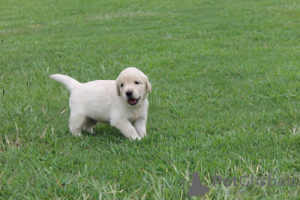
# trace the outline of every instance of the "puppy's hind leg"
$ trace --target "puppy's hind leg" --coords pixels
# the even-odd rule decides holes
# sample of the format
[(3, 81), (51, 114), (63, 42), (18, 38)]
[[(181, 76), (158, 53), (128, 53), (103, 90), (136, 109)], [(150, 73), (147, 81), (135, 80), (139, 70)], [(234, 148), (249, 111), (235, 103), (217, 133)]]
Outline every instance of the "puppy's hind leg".
[(86, 117), (77, 113), (76, 114), (72, 113), (71, 114), (69, 121), (69, 126), (71, 133), (75, 136), (81, 136), (81, 132), (86, 119)]
[(95, 124), (96, 125), (97, 123), (98, 122), (90, 118), (86, 118), (85, 123), (83, 127), (83, 130), (88, 132), (92, 134), (94, 134), (93, 128)]

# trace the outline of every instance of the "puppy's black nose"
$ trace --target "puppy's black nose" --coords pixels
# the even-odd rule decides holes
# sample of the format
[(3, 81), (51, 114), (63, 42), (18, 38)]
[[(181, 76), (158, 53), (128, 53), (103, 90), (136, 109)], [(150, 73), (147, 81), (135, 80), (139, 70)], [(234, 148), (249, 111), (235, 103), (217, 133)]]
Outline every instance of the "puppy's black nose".
[(127, 97), (131, 97), (133, 92), (131, 91), (127, 91), (126, 94)]

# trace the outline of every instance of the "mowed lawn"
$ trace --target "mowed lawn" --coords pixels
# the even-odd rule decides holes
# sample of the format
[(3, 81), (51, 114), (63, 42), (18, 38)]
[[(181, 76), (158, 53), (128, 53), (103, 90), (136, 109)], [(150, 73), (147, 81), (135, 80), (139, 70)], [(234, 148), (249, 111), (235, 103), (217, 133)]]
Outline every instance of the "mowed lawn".
[[(187, 1), (173, 0), (160, 1), (130, 0), (94, 0), (84, 1), (78, 0), (44, 1), (32, 0), (8, 0), (0, 3), (0, 199), (181, 199), (185, 198), (196, 199), (298, 199), (300, 190), (300, 4), (294, 0), (264, 0), (260, 1), (232, 0), (191, 0)], [(48, 76), (55, 73), (66, 74), (82, 82), (100, 79), (116, 79), (121, 70), (130, 66), (138, 67), (148, 76), (153, 88), (149, 98), (150, 103), (147, 128), (148, 136), (140, 141), (129, 141), (116, 129), (108, 125), (98, 124), (95, 129), (96, 135), (84, 133), (82, 137), (73, 137), (68, 130), (68, 91), (60, 84), (51, 80)], [(193, 172), (198, 172), (200, 181), (210, 189), (204, 196), (188, 197)], [(243, 178), (244, 184), (253, 177), (254, 183), (247, 186), (229, 180)], [(215, 176), (221, 177), (226, 182), (214, 184)]]

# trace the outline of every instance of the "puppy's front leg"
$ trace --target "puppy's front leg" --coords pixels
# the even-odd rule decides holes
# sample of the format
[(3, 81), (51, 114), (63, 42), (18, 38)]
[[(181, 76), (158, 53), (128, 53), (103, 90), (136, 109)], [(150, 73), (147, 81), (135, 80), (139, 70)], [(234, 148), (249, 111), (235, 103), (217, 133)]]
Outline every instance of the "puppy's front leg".
[(147, 118), (143, 117), (140, 117), (136, 119), (134, 123), (134, 126), (139, 136), (142, 138), (146, 136), (146, 126)]
[(115, 121), (111, 121), (111, 125), (115, 127), (120, 130), (121, 133), (126, 137), (130, 139), (136, 139), (140, 140), (141, 139), (137, 133), (137, 132), (130, 122), (125, 120), (113, 120)]

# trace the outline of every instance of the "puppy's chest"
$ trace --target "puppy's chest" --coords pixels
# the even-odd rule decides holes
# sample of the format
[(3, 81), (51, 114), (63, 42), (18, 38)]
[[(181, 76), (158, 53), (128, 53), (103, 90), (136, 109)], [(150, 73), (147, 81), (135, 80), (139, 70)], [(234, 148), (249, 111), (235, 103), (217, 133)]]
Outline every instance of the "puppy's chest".
[(128, 118), (130, 122), (134, 122), (137, 118), (141, 116), (141, 110), (139, 109), (135, 109), (137, 110), (131, 110), (129, 116), (128, 114)]

